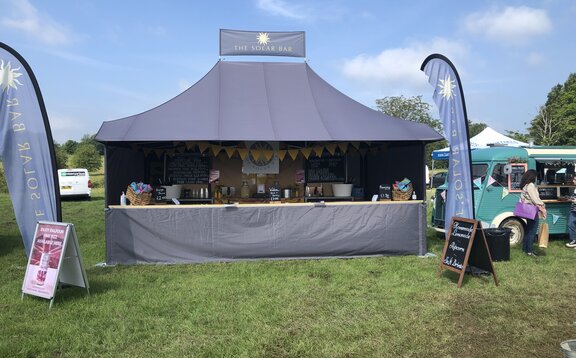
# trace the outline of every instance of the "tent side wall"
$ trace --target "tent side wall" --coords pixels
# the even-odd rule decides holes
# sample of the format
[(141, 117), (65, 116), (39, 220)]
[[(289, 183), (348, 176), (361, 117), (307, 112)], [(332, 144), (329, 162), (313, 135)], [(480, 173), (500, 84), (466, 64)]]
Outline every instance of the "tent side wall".
[(145, 155), (141, 152), (135, 151), (130, 148), (111, 146), (107, 144), (105, 155), (105, 188), (106, 194), (105, 203), (105, 207), (112, 205), (119, 205), (121, 193), (126, 190), (127, 186), (134, 181), (145, 181)]
[(407, 178), (411, 180), (418, 199), (422, 200), (425, 199), (425, 163), (423, 154), (425, 147), (424, 143), (414, 142), (395, 142), (390, 144), (385, 151), (376, 153), (371, 153), (366, 156), (366, 189), (367, 193), (378, 193), (379, 185), (384, 184), (390, 184)]

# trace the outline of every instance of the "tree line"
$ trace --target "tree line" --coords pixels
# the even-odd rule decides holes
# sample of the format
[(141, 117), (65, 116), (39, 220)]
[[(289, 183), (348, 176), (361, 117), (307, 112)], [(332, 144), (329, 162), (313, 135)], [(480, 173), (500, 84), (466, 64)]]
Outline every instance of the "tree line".
[[(531, 142), (536, 145), (559, 146), (576, 145), (576, 73), (571, 73), (564, 84), (558, 84), (551, 89), (544, 104), (539, 107), (537, 115), (528, 123), (524, 123), (527, 127), (524, 132), (516, 130), (507, 130), (506, 135), (514, 139), (525, 142)], [(406, 97), (402, 96), (391, 96), (376, 100), (376, 105), (378, 110), (388, 115), (407, 120), (427, 124), (438, 132), (443, 134), (443, 126), (441, 121), (432, 115), (432, 105), (423, 101), (421, 96)], [(426, 163), (431, 166), (431, 155), (433, 151), (448, 146), (448, 142), (444, 140), (426, 145)], [(469, 134), (471, 138), (487, 127), (486, 123), (473, 123), (469, 120)], [(439, 168), (447, 165), (446, 161), (440, 161), (434, 165)]]
[(95, 140), (95, 135), (91, 135), (85, 134), (79, 142), (72, 140), (68, 140), (62, 144), (55, 142), (54, 143), (57, 167), (58, 169), (73, 168), (85, 168), (90, 172), (100, 169), (102, 165), (102, 156), (104, 153), (104, 148), (103, 144)]

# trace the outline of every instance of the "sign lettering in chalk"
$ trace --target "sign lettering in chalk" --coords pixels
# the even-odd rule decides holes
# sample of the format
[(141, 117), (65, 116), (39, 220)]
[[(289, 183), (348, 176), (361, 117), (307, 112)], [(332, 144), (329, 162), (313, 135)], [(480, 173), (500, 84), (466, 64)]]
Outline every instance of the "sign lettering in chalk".
[(159, 187), (155, 188), (155, 200), (158, 201), (162, 201), (166, 200), (166, 188), (162, 187)]
[(176, 155), (167, 158), (166, 175), (171, 184), (208, 184), (210, 177), (210, 158), (206, 156), (201, 156), (197, 154), (174, 154)]
[(281, 201), (280, 188), (272, 187), (271, 186), (269, 190), (270, 192), (270, 201)]
[(330, 156), (328, 157), (318, 157), (310, 158), (306, 161), (305, 174), (307, 182), (311, 183), (334, 182), (346, 182), (346, 161), (344, 156)]
[(484, 234), (477, 220), (457, 217), (453, 217), (450, 225), (448, 228), (448, 234), (441, 258), (438, 270), (438, 277), (441, 273), (442, 269), (445, 269), (459, 273), (458, 287), (461, 287), (465, 271), (469, 265), (492, 273), (496, 284), (498, 283)]
[(392, 192), (391, 185), (387, 184), (383, 184), (379, 185), (379, 200), (391, 200), (392, 198)]
[(511, 172), (508, 178), (508, 188), (509, 192), (519, 192), (523, 189), (520, 186), (521, 179), (523, 175), (527, 170), (527, 163), (521, 163), (519, 164), (511, 164)]

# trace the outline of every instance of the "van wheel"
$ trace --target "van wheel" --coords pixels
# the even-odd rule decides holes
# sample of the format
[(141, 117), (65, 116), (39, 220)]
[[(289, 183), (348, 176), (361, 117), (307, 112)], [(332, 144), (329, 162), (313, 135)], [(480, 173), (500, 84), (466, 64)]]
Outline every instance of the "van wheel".
[(524, 236), (524, 225), (522, 221), (518, 219), (514, 218), (510, 218), (503, 221), (499, 227), (502, 228), (507, 228), (511, 229), (510, 241), (510, 245), (513, 246), (520, 244), (523, 240)]

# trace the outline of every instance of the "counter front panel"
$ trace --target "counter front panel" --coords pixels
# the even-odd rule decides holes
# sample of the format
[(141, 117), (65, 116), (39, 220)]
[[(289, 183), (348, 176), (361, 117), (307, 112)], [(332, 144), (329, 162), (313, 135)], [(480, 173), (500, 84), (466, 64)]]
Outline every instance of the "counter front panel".
[(309, 203), (272, 205), (261, 204), (231, 206), (219, 205), (191, 206), (153, 206), (131, 207), (112, 206), (106, 209), (106, 264), (177, 263), (224, 261), (264, 258), (291, 258), (344, 257), (370, 255), (396, 255), (415, 254), (422, 255), (426, 253), (426, 206), (422, 201), (401, 202), (327, 203), (323, 205)]

